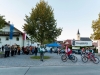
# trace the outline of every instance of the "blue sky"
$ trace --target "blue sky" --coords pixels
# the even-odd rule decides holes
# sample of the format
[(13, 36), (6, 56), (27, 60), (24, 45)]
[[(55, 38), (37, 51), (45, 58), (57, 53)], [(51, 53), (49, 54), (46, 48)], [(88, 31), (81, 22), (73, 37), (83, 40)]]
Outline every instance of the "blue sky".
[[(62, 33), (58, 38), (58, 40), (62, 40), (71, 39), (75, 38), (76, 39), (77, 30), (79, 29), (81, 36), (82, 37), (90, 37), (90, 35), (92, 32), (92, 27), (91, 29), (92, 21), (97, 19), (98, 17), (99, 12), (100, 14), (100, 0), (44, 0), (49, 2), (47, 3), (50, 5), (51, 5), (54, 10), (54, 14), (55, 18), (57, 21), (57, 27), (62, 27), (63, 29)], [(14, 24), (14, 26), (22, 31), (22, 26), (25, 22), (24, 23), (25, 14), (28, 15), (29, 15), (29, 13), (34, 6), (35, 8), (36, 3), (40, 1), (41, 0), (0, 0), (0, 13), (1, 15), (5, 15), (5, 16), (6, 21), (9, 21)]]

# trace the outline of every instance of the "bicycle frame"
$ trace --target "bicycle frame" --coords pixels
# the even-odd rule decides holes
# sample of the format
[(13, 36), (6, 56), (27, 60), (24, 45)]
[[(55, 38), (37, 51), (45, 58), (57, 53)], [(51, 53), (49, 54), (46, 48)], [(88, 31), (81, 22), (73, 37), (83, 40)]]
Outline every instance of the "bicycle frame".
[(95, 61), (94, 55), (91, 53), (87, 54), (86, 53), (86, 57), (91, 60)]

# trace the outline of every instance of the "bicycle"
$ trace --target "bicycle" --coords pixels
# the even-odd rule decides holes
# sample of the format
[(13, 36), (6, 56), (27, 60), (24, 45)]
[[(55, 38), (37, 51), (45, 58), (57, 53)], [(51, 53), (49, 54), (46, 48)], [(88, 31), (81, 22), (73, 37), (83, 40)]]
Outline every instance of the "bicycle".
[(65, 54), (65, 53), (64, 49), (63, 52), (61, 49), (59, 52), (60, 57), (61, 56)]
[(92, 53), (86, 54), (86, 52), (84, 56), (82, 56), (82, 60), (85, 64), (88, 60), (91, 60), (94, 64), (98, 64), (99, 62), (99, 58), (97, 57)]
[(65, 53), (65, 54), (61, 56), (61, 60), (64, 62), (66, 62), (68, 59), (75, 63), (76, 63), (78, 59), (77, 58), (77, 57), (72, 54), (69, 56)]

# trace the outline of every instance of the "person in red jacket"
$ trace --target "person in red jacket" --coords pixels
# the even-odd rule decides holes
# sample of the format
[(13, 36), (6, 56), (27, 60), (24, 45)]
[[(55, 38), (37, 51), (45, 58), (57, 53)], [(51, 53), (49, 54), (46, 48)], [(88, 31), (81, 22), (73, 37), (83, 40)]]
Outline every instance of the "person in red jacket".
[(72, 53), (72, 50), (66, 46), (66, 51), (65, 51), (67, 54), (69, 58)]

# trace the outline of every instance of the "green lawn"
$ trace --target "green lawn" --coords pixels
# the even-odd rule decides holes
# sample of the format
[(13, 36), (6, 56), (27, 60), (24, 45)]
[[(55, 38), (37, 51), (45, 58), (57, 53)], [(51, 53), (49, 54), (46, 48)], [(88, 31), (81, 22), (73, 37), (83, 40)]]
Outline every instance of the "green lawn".
[[(40, 56), (32, 56), (29, 58), (34, 59), (40, 59)], [(44, 56), (44, 59), (50, 59), (50, 57), (48, 56)]]
[(0, 52), (0, 54), (3, 54), (3, 52)]

